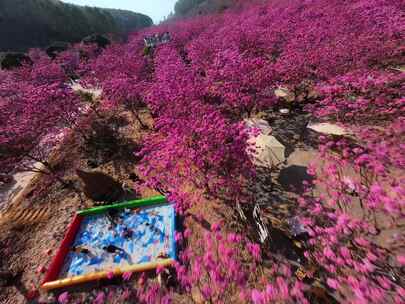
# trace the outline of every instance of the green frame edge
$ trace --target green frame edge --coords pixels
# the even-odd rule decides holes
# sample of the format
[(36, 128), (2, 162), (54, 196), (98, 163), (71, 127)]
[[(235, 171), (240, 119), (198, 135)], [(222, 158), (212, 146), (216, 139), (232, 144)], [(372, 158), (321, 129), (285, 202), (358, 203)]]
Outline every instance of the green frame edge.
[(110, 205), (96, 207), (79, 211), (78, 210), (77, 215), (81, 216), (85, 216), (101, 214), (106, 212), (112, 209), (120, 209), (140, 207), (157, 204), (164, 203), (168, 202), (167, 201), (165, 196), (159, 195), (160, 196), (156, 196), (142, 199), (118, 203)]

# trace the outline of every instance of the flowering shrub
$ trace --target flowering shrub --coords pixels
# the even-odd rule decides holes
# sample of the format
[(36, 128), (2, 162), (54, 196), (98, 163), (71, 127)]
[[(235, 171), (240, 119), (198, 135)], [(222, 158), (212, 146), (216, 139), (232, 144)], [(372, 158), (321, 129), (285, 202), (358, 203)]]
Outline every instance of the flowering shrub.
[[(144, 148), (138, 155), (143, 157), (138, 167), (146, 185), (167, 194), (185, 214), (192, 207), (204, 208), (203, 201), (220, 198), (234, 204), (251, 202), (245, 186), (255, 177), (255, 170), (247, 155), (247, 136), (241, 119), (271, 108), (278, 102), (273, 90), (282, 86), (296, 93), (295, 97), (314, 118), (344, 125), (352, 135), (345, 137), (320, 137), (318, 160), (309, 170), (316, 180), (306, 185), (308, 190), (298, 201), (297, 212), (309, 234), (309, 240), (303, 244), (307, 264), (314, 265), (317, 270), (312, 278), (330, 296), (342, 303), (404, 303), (404, 251), (403, 224), (405, 193), (403, 171), (405, 163), (404, 75), (391, 68), (404, 63), (403, 0), (309, 0), (247, 1), (221, 14), (165, 23), (131, 35), (128, 43), (112, 45), (101, 53), (90, 46), (77, 46), (52, 61), (39, 51), (29, 52), (34, 64), (11, 71), (0, 71), (0, 140), (2, 152), (18, 151), (22, 153), (0, 158), (2, 169), (15, 166), (46, 134), (53, 134), (63, 126), (62, 118), (75, 123), (83, 112), (80, 98), (65, 84), (73, 77), (80, 77), (81, 84), (103, 88), (102, 103), (109, 107), (125, 106), (135, 114), (141, 108), (148, 108), (154, 120), (153, 126), (144, 133)], [(200, 249), (186, 247), (176, 267), (179, 284), (177, 290), (165, 289), (152, 280), (146, 280), (136, 292), (136, 298), (145, 303), (167, 303), (176, 293), (193, 295), (203, 301), (219, 303), (241, 302), (266, 303), (307, 303), (311, 301), (311, 284), (298, 280), (294, 274), (295, 268), (289, 261), (271, 254), (266, 258), (271, 265), (265, 267), (258, 245), (216, 226), (198, 242)], [(144, 53), (143, 37), (170, 31), (171, 41)], [(307, 96), (297, 96), (303, 91)]]
[(69, 87), (65, 82), (67, 78), (59, 65), (51, 63), (45, 58), (40, 57), (32, 69), (24, 67), (15, 72), (4, 77), (0, 88), (0, 97), (2, 101), (0, 105), (0, 123), (1, 127), (0, 136), (2, 155), (0, 159), (2, 166), (1, 170), (7, 171), (16, 166), (23, 157), (28, 157), (37, 161), (45, 161), (48, 153), (55, 144), (60, 141), (60, 134), (66, 126), (75, 121), (80, 112), (80, 99)]
[[(205, 194), (212, 196), (226, 196), (243, 201), (243, 187), (252, 173), (245, 151), (246, 143), (246, 137), (242, 125), (234, 124), (223, 118), (220, 113), (211, 107), (196, 103), (192, 110), (196, 116), (190, 117), (163, 117), (156, 120), (156, 125), (159, 129), (159, 133), (151, 135), (145, 139), (151, 144), (146, 146), (141, 152), (144, 156), (141, 171), (144, 175), (150, 177), (147, 181), (148, 185), (154, 188), (162, 184), (168, 186), (167, 190), (177, 195), (182, 193), (187, 186), (205, 190)], [(175, 197), (180, 206), (182, 201), (188, 200)], [(173, 176), (172, 171), (179, 172), (179, 175)], [(195, 196), (192, 202), (197, 201)], [(185, 129), (183, 125), (189, 126)]]
[(357, 303), (380, 303), (389, 299), (396, 304), (404, 301), (402, 254), (403, 254), (403, 221), (405, 194), (403, 171), (405, 160), (405, 154), (402, 148), (405, 137), (405, 129), (401, 91), (403, 87), (403, 76), (385, 72), (364, 74), (357, 72), (332, 80), (329, 84), (322, 86), (323, 100), (312, 107), (320, 119), (331, 119), (351, 126), (354, 138), (321, 138), (320, 150), (323, 164), (311, 168), (310, 173), (316, 176), (314, 183), (316, 188), (325, 190), (322, 195), (314, 195), (311, 187), (307, 196), (302, 198), (300, 202), (303, 211), (303, 220), (307, 225), (311, 237), (309, 250), (305, 253), (309, 259), (317, 262), (325, 272), (326, 284), (346, 301)]
[(248, 285), (249, 278), (256, 273), (256, 262), (260, 260), (260, 248), (256, 245), (248, 243), (243, 243), (254, 253), (256, 260), (247, 261), (248, 256), (243, 257), (243, 251), (241, 250), (243, 237), (235, 234), (224, 235), (217, 229), (205, 233), (203, 238), (196, 243), (197, 249), (194, 250), (190, 248), (182, 252), (180, 258), (180, 262), (176, 266), (179, 281), (188, 294), (192, 295), (196, 298), (200, 297), (204, 302), (217, 303), (225, 302), (226, 299), (233, 302), (238, 301), (238, 293), (245, 301), (247, 295), (242, 292)]
[[(316, 174), (315, 184), (317, 189), (325, 189), (324, 195), (314, 196), (311, 189), (307, 196), (300, 200), (303, 218), (311, 237), (306, 257), (322, 266), (327, 285), (347, 301), (358, 303), (379, 303), (384, 299), (390, 299), (399, 304), (403, 295), (403, 289), (401, 279), (403, 272), (400, 260), (404, 240), (401, 219), (403, 215), (404, 197), (403, 177), (395, 175), (396, 165), (403, 164), (404, 158), (395, 148), (382, 156), (380, 150), (374, 150), (375, 143), (369, 142), (364, 148), (350, 147), (344, 139), (336, 141), (328, 141), (322, 146), (323, 164), (311, 173)], [(402, 127), (402, 141), (403, 139), (403, 122), (395, 124), (395, 133)], [(386, 149), (389, 143), (384, 141), (381, 148)], [(336, 148), (343, 149), (342, 155), (336, 153)], [(390, 127), (384, 135), (393, 131)]]
[(322, 119), (326, 118), (330, 120), (353, 125), (362, 125), (385, 124), (389, 122), (394, 118), (403, 116), (405, 112), (405, 105), (404, 98), (402, 93), (405, 88), (405, 78), (404, 74), (384, 71), (360, 70), (330, 79), (326, 84), (322, 83), (318, 85), (318, 90), (323, 96), (322, 100), (314, 105), (309, 110), (315, 110), (315, 115)]

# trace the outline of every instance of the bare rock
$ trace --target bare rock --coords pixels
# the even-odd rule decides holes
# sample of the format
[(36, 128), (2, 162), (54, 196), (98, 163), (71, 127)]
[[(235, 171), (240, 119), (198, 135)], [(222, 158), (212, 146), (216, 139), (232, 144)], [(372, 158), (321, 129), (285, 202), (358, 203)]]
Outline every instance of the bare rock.
[[(270, 135), (272, 133), (272, 129), (268, 123), (268, 122), (262, 119), (252, 118), (245, 120), (246, 127), (249, 133), (249, 137), (248, 142), (249, 145), (248, 152), (254, 164), (264, 167), (271, 168), (280, 164), (285, 161), (285, 148), (275, 137)], [(259, 134), (251, 131), (253, 130), (259, 131)]]
[(391, 69), (398, 71), (402, 73), (405, 73), (405, 65), (401, 65), (399, 66), (391, 67)]
[(336, 135), (340, 136), (349, 135), (349, 132), (345, 129), (335, 124), (329, 123), (310, 123), (309, 125), (308, 123), (308, 128), (319, 133), (330, 135)]
[(255, 118), (245, 119), (245, 123), (248, 129), (256, 129), (260, 130), (261, 133), (267, 135), (271, 134), (272, 130), (272, 129), (267, 121), (262, 119)]
[(94, 88), (83, 87), (79, 82), (72, 82), (70, 85), (71, 89), (75, 92), (79, 94), (88, 94), (92, 97), (92, 101), (95, 101), (100, 99), (103, 92), (101, 88), (92, 87)]
[(111, 42), (108, 38), (103, 35), (98, 34), (94, 34), (83, 38), (82, 43), (87, 45), (90, 44), (95, 44), (100, 48), (104, 48), (111, 44)]
[(55, 59), (59, 53), (66, 51), (70, 46), (70, 44), (66, 42), (58, 41), (56, 41), (47, 47), (45, 51), (50, 58)]
[(33, 63), (30, 57), (27, 55), (23, 53), (13, 52), (8, 52), (4, 53), (0, 53), (0, 67), (1, 69), (10, 70), (15, 68), (20, 67), (24, 64), (27, 64), (32, 65)]
[(249, 142), (254, 148), (254, 153), (250, 155), (252, 156), (252, 161), (257, 165), (270, 168), (277, 166), (285, 161), (285, 149), (284, 145), (279, 142), (275, 137), (270, 135), (260, 134), (259, 136), (250, 138)]

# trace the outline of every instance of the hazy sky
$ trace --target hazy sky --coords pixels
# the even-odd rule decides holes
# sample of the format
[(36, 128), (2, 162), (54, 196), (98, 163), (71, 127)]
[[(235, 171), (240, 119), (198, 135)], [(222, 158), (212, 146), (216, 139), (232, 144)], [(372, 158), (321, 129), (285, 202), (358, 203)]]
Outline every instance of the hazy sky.
[(109, 8), (116, 8), (129, 10), (145, 14), (151, 17), (156, 24), (165, 17), (172, 11), (173, 11), (176, 0), (63, 0), (61, 1), (82, 5), (102, 7)]

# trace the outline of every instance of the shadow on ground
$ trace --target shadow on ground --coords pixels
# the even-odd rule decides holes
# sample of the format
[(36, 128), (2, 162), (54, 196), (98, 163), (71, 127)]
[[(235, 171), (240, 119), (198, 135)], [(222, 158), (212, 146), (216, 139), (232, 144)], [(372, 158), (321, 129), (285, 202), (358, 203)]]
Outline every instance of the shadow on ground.
[(303, 166), (295, 165), (291, 165), (291, 166), (281, 169), (278, 177), (277, 181), (282, 188), (284, 190), (296, 193), (297, 194), (302, 194), (304, 190), (303, 181), (311, 182), (313, 179), (313, 177), (307, 173), (307, 167)]

